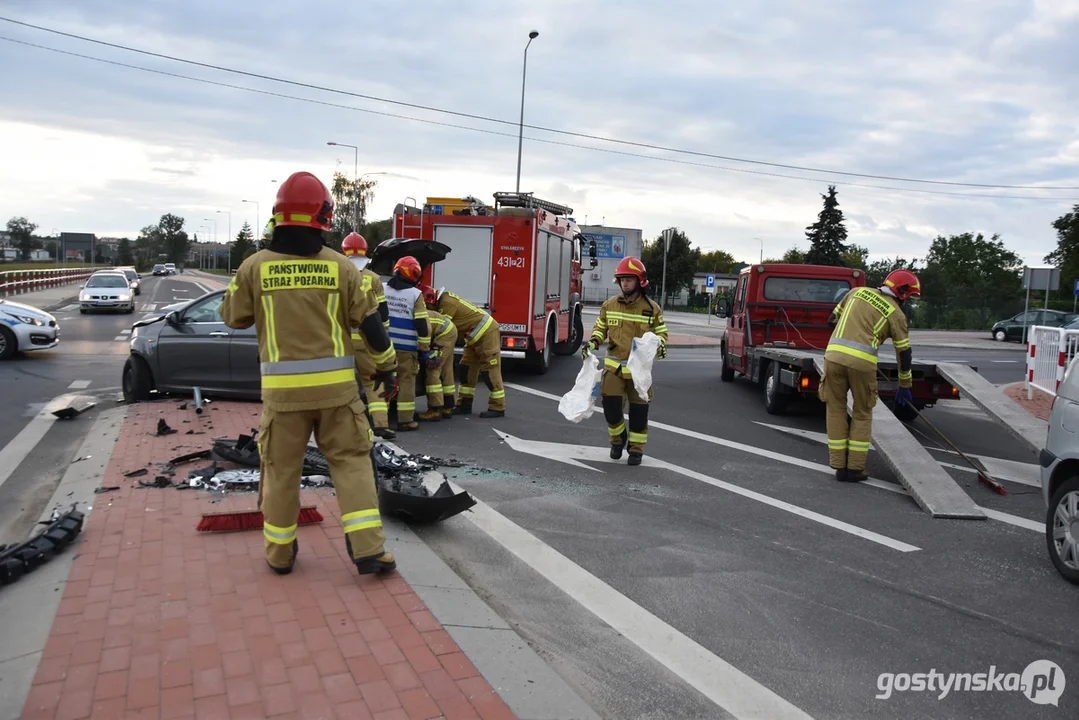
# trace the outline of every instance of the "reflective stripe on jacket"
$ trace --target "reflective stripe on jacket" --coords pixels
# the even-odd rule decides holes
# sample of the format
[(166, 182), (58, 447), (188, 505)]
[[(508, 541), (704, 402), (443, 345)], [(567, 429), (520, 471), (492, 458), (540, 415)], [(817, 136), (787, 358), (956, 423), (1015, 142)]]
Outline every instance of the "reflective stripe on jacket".
[(263, 403), (276, 410), (291, 411), (334, 407), (348, 403), (357, 395), (354, 350), (348, 328), (360, 326), (366, 317), (377, 312), (377, 307), (358, 270), (341, 254), (323, 247), (315, 256), (303, 257), (262, 250), (243, 262), (230, 282), (220, 309), (224, 322), (235, 329), (256, 326), (259, 348)]
[[(434, 343), (440, 340), (447, 340), (451, 334), (456, 338), (457, 334), (456, 326), (445, 316), (433, 310), (428, 310), (428, 320), (431, 330), (432, 342)], [(444, 343), (437, 343), (441, 346), (444, 347)]]
[[(856, 370), (875, 371), (878, 361), (879, 346), (888, 338), (892, 339), (898, 355), (910, 347), (907, 320), (895, 299), (873, 288), (861, 287), (850, 291), (833, 311), (837, 321), (825, 355), (826, 359)], [(899, 384), (909, 386), (910, 379), (907, 371)]]
[(416, 320), (426, 320), (428, 316), (421, 289), (413, 287), (395, 289), (391, 284), (384, 288), (389, 309), (390, 319), (389, 335), (397, 351), (426, 352), (429, 347), (430, 336), (420, 337), (416, 327)]
[(450, 292), (444, 292), (438, 301), (437, 310), (451, 320), (461, 334), (467, 336), (466, 345), (473, 345), (481, 339), (487, 332), (500, 330), (498, 324), (491, 315), (464, 299)]
[(590, 338), (600, 344), (606, 341), (608, 345), (604, 366), (607, 370), (625, 375), (629, 374), (625, 367), (631, 351), (633, 340), (651, 332), (660, 337), (663, 343), (667, 342), (667, 330), (660, 306), (641, 293), (633, 302), (628, 302), (624, 295), (620, 294), (607, 300), (602, 306)]

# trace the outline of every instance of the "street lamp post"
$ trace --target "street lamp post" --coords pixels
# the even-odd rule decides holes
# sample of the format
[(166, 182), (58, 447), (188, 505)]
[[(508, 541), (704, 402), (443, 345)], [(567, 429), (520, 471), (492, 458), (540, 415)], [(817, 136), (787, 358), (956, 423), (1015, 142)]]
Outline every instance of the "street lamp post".
[(248, 203), (256, 205), (256, 223), (252, 227), (252, 234), (259, 232), (257, 228), (258, 223), (261, 216), (259, 207), (259, 203), (257, 201), (243, 200), (242, 199), (242, 203)]
[(218, 269), (217, 268), (217, 260), (216, 243), (217, 245), (216, 234), (217, 230), (216, 219), (207, 218), (203, 221), (213, 223), (213, 243), (215, 246), (213, 250), (214, 264), (214, 270)]
[(228, 267), (229, 273), (231, 276), (231, 244), (232, 240), (231, 229), (231, 211), (222, 211), (218, 210), (217, 213), (223, 213), (228, 215), (228, 233), (226, 241), (226, 246), (228, 258)]
[(752, 238), (759, 241), (761, 245), (760, 254), (760, 262), (763, 263), (763, 239), (759, 237)]
[(358, 194), (359, 190), (358, 165), (358, 147), (353, 145), (344, 144), (333, 142), (327, 142), (327, 145), (334, 146), (346, 147), (354, 149), (354, 174), (353, 176), (355, 184), (353, 190), (353, 214), (354, 218), (353, 225), (353, 230), (358, 232)]
[(525, 84), (527, 65), (527, 52), (532, 40), (538, 37), (539, 32), (534, 30), (529, 33), (529, 40), (524, 50), (524, 58), (522, 76), (522, 82), (521, 105), (519, 129), (519, 142), (517, 164), (517, 169), (516, 192), (520, 193), (521, 160), (523, 144), (523, 124), (524, 114)]

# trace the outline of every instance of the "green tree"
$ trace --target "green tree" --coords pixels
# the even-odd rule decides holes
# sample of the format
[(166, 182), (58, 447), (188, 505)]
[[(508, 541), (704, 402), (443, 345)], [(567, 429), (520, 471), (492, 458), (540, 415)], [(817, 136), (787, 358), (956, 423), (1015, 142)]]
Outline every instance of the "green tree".
[(847, 231), (845, 227), (843, 214), (839, 207), (835, 186), (829, 186), (828, 193), (823, 196), (823, 208), (814, 224), (806, 228), (806, 237), (811, 243), (805, 259), (806, 264), (837, 266), (844, 266), (842, 255), (846, 248)]
[(11, 235), (12, 244), (19, 249), (23, 260), (25, 261), (30, 259), (30, 252), (35, 248), (35, 241), (32, 233), (39, 227), (24, 217), (12, 217), (7, 223), (7, 232)]
[(1079, 204), (1076, 204), (1071, 211), (1058, 218), (1052, 223), (1052, 227), (1057, 231), (1057, 248), (1044, 259), (1061, 270), (1060, 294), (1070, 296), (1073, 291), (1075, 280), (1079, 278)]
[(117, 264), (121, 266), (135, 266), (134, 254), (132, 248), (131, 241), (125, 237), (119, 240), (117, 248)]
[(343, 238), (358, 228), (364, 228), (367, 208), (374, 197), (374, 189), (377, 184), (374, 180), (351, 179), (339, 169), (334, 174), (331, 189), (335, 204), (332, 228), (326, 241), (327, 245), (339, 251)]
[(987, 240), (982, 234), (965, 233), (948, 237), (939, 236), (934, 240), (926, 257), (924, 270), (919, 273), (926, 319), (933, 327), (945, 327), (959, 329), (987, 329), (995, 321), (1021, 309), (1021, 258), (1005, 246), (998, 234)]
[[(684, 232), (676, 228), (673, 233), (667, 253), (666, 276), (666, 291), (668, 296), (677, 293), (682, 289), (691, 286), (701, 254), (700, 249), (692, 248), (690, 241)], [(648, 273), (649, 286), (654, 296), (662, 292), (664, 259), (664, 243), (661, 235), (652, 241), (643, 243), (641, 259), (644, 263)]]
[(246, 220), (238, 233), (230, 250), (231, 256), (231, 266), (237, 269), (244, 259), (254, 252), (255, 248), (252, 229)]
[(190, 240), (183, 228), (185, 222), (184, 218), (170, 213), (163, 214), (157, 226), (160, 242), (160, 252), (164, 253), (169, 262), (182, 263), (187, 256)]
[(387, 240), (392, 238), (393, 234), (393, 220), (391, 218), (364, 224), (362, 227), (361, 233), (368, 244), (369, 253), (379, 245)]
[(866, 247), (852, 244), (848, 246), (841, 254), (841, 258), (843, 265), (849, 268), (853, 268), (865, 270), (867, 269), (869, 251)]
[(698, 261), (696, 272), (701, 273), (720, 273), (727, 274), (731, 273), (736, 261), (732, 254), (723, 250), (712, 250), (707, 252), (702, 252)]

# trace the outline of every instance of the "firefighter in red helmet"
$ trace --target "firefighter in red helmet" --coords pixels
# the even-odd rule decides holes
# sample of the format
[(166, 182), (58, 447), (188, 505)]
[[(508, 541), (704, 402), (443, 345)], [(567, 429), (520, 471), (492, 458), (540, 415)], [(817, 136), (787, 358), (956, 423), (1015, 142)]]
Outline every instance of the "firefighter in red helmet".
[(430, 349), (431, 337), (423, 291), (418, 286), (422, 279), (422, 269), (418, 261), (412, 256), (404, 256), (395, 263), (392, 276), (385, 288), (390, 318), (390, 334), (397, 357), (400, 387), (397, 402), (397, 430), (416, 430), (419, 426), (415, 418), (416, 379), (419, 373), (419, 362), (428, 362)]
[[(897, 354), (899, 388), (895, 395), (896, 404), (903, 405), (912, 402), (912, 352), (903, 305), (912, 296), (920, 295), (920, 281), (913, 272), (901, 269), (891, 273), (879, 289), (860, 287), (848, 292), (834, 310), (828, 323), (834, 327), (826, 352), (819, 396), (827, 405), (827, 428), (830, 462), (838, 481), (859, 482), (868, 478), (866, 467), (872, 432), (872, 411), (878, 400), (877, 387), (878, 350), (883, 341), (891, 337)], [(848, 426), (847, 393), (853, 393), (853, 412)]]
[[(351, 335), (355, 352), (356, 364), (367, 400), (367, 406), (371, 419), (374, 434), (385, 439), (394, 439), (397, 435), (389, 428), (388, 415), (389, 399), (394, 396), (380, 397), (374, 386), (374, 378), (376, 371), (376, 362), (365, 342), (359, 328), (352, 328)], [(358, 233), (352, 232), (342, 241), (342, 252), (360, 272), (366, 286), (370, 290), (379, 309), (380, 318), (388, 334), (390, 326), (388, 306), (381, 277), (368, 268), (369, 260), (367, 254), (368, 246), (364, 237)]]
[[(666, 357), (667, 330), (660, 306), (645, 295), (644, 290), (648, 285), (646, 268), (639, 258), (630, 256), (620, 261), (616, 269), (614, 280), (620, 286), (621, 294), (607, 300), (602, 306), (590, 338), (582, 350), (582, 356), (586, 358), (606, 340), (608, 344), (601, 384), (602, 405), (609, 432), (612, 459), (620, 459), (628, 441), (629, 465), (640, 465), (647, 440), (647, 423), (649, 403), (655, 396), (651, 389), (646, 399), (637, 393), (629, 370), (626, 365), (634, 340), (651, 331), (662, 339), (656, 357)], [(629, 400), (629, 422), (628, 433), (623, 414), (624, 398)]]
[(326, 186), (312, 173), (297, 172), (280, 185), (275, 203), (272, 239), (267, 247), (243, 261), (229, 285), (220, 309), (224, 322), (232, 328), (256, 327), (261, 365), (263, 411), (258, 433), (261, 464), (259, 505), (264, 518), (265, 553), (268, 564), (277, 574), (291, 573), (298, 553), (297, 527), (301, 475), (307, 441), (312, 432), (327, 461), (334, 481), (349, 555), (361, 574), (384, 572), (397, 567), (392, 553), (386, 552), (371, 449), (372, 437), (357, 386), (353, 348), (347, 328), (357, 327), (376, 362), (376, 385), (388, 389), (394, 386), (395, 357), (377, 306), (359, 271), (345, 257), (323, 245), (323, 234), (330, 230), (335, 202)]

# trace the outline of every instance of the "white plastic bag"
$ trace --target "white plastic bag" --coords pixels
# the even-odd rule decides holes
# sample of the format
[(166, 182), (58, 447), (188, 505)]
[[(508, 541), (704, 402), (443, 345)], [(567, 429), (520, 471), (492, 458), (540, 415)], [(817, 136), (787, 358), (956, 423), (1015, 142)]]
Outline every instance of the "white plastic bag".
[(599, 396), (602, 371), (599, 361), (595, 354), (591, 354), (584, 361), (576, 379), (574, 388), (561, 397), (558, 408), (560, 413), (570, 421), (576, 423), (591, 416), (594, 411), (593, 401)]
[(641, 398), (647, 399), (652, 382), (652, 366), (662, 340), (655, 333), (649, 332), (639, 338), (634, 339), (626, 366), (631, 374), (636, 391)]

